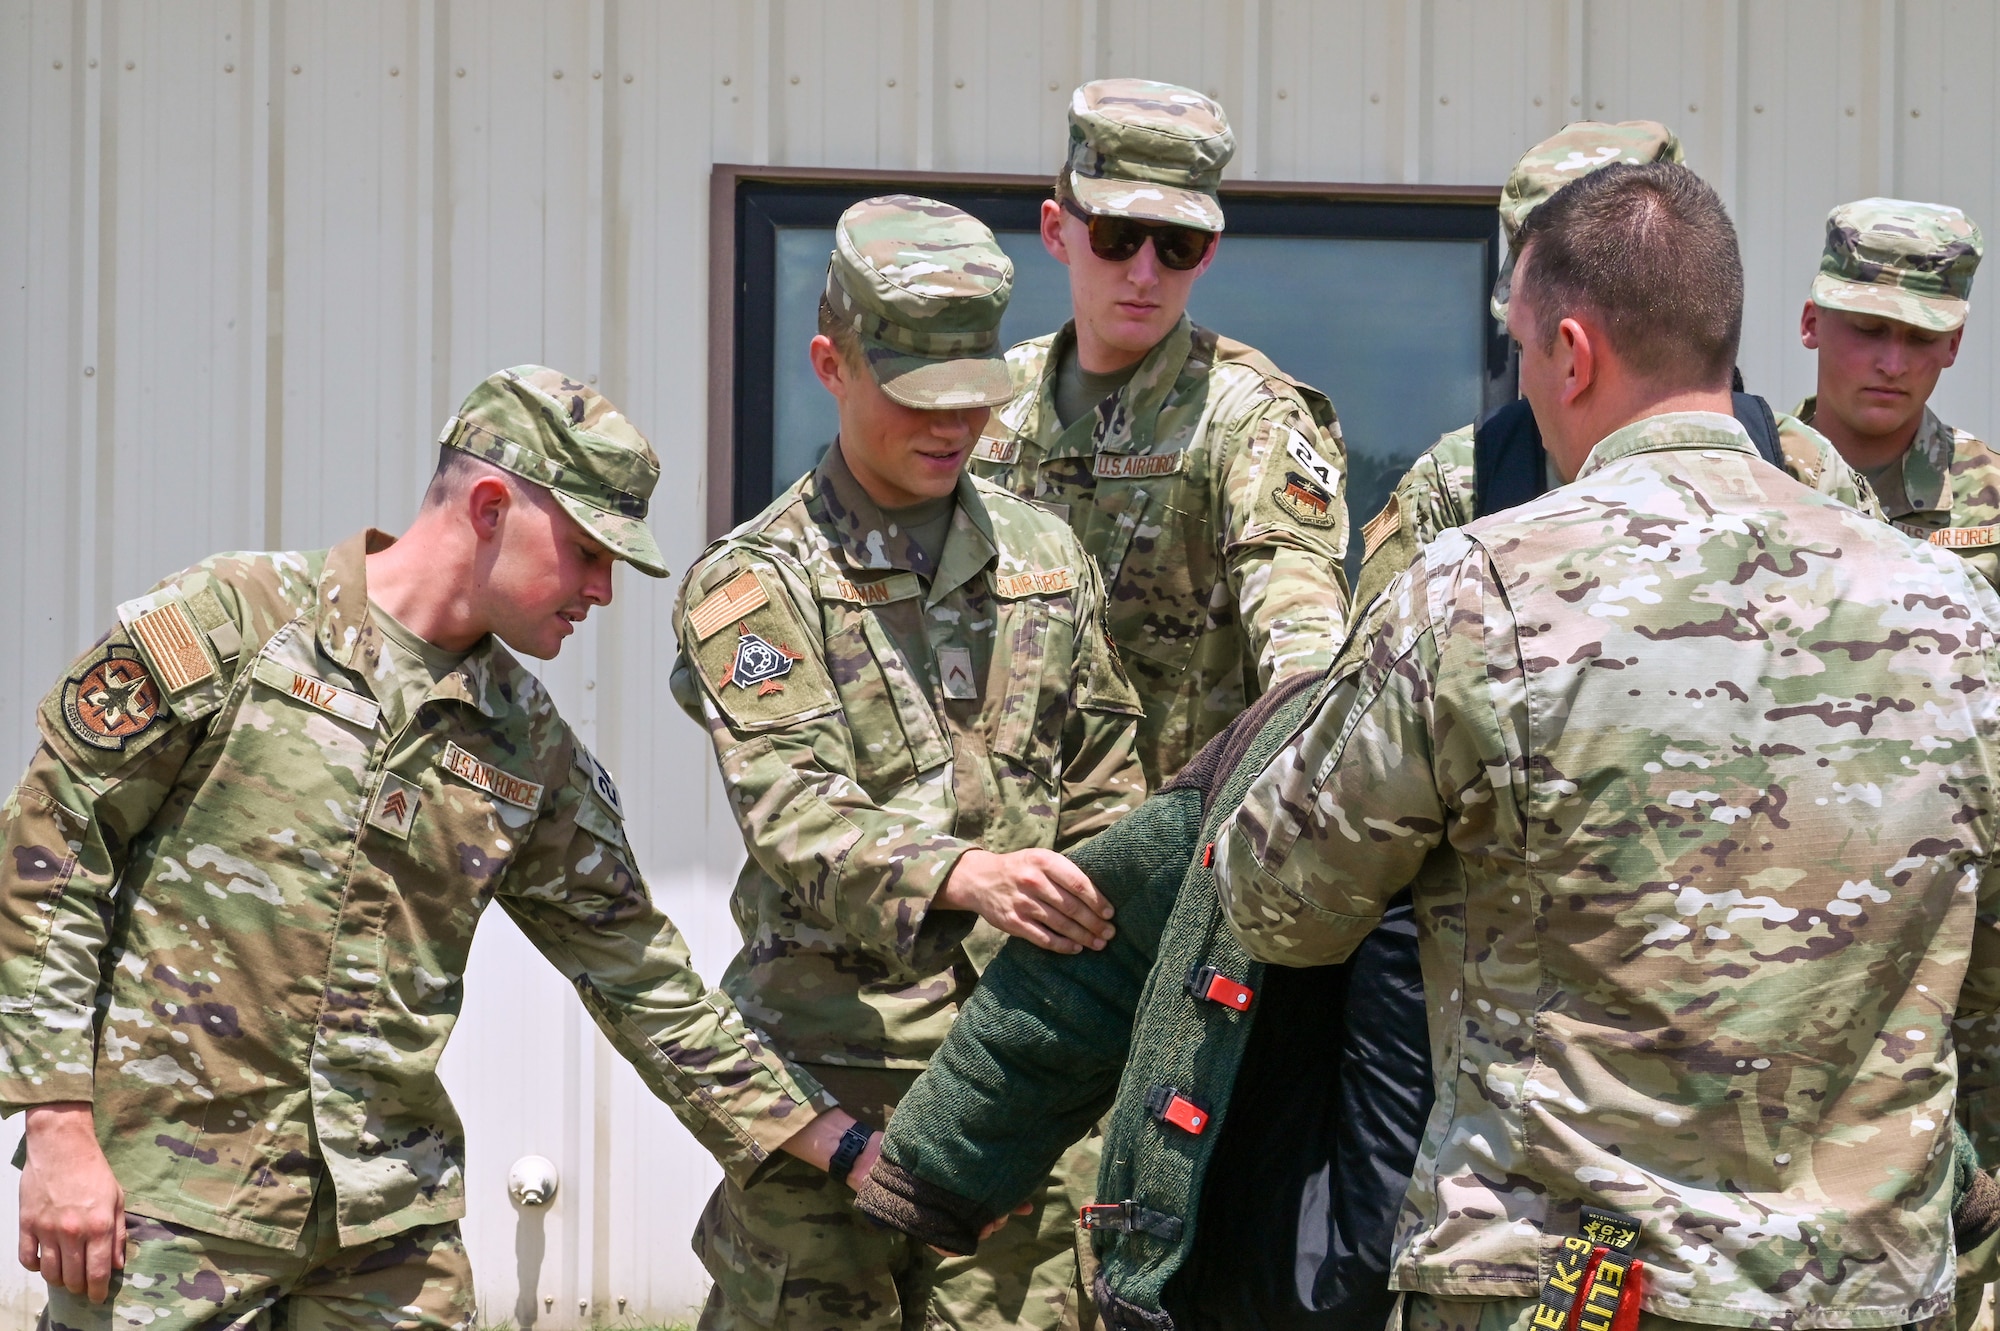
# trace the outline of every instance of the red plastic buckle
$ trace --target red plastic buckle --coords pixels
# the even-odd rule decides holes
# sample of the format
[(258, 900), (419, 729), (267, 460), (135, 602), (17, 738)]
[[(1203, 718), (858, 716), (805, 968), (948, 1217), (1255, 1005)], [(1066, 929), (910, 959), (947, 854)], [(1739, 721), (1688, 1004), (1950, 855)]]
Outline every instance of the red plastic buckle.
[(1147, 1098), (1147, 1107), (1155, 1118), (1194, 1135), (1200, 1135), (1208, 1125), (1209, 1117), (1206, 1111), (1180, 1095), (1171, 1086), (1157, 1085), (1150, 1089)]
[(1206, 1112), (1178, 1094), (1171, 1096), (1164, 1110), (1160, 1116), (1163, 1121), (1199, 1136), (1209, 1121)]
[(1214, 862), (1215, 850), (1215, 843), (1208, 843), (1203, 850), (1202, 863), (1204, 867), (1212, 867)]
[(1129, 1218), (1130, 1202), (1087, 1204), (1080, 1209), (1080, 1225), (1085, 1230), (1104, 1229), (1122, 1231), (1130, 1230)]
[(1248, 1010), (1254, 991), (1225, 975), (1217, 974), (1210, 981), (1203, 997), (1239, 1011)]
[(1199, 966), (1192, 970), (1186, 987), (1189, 994), (1195, 998), (1218, 1003), (1238, 1011), (1247, 1011), (1254, 996), (1254, 990), (1238, 981), (1221, 973), (1211, 966)]

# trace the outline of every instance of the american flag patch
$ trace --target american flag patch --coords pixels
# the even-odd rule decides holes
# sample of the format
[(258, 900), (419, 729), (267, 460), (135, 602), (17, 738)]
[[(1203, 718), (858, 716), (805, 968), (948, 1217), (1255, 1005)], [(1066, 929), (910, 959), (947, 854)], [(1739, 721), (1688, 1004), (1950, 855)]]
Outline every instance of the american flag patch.
[(176, 600), (140, 615), (130, 623), (130, 630), (153, 666), (155, 675), (170, 693), (179, 693), (200, 683), (214, 675), (215, 671), (203, 646), (198, 628), (184, 603)]
[(754, 571), (746, 570), (728, 583), (707, 595), (687, 616), (699, 642), (704, 641), (724, 626), (738, 620), (767, 603), (768, 597)]

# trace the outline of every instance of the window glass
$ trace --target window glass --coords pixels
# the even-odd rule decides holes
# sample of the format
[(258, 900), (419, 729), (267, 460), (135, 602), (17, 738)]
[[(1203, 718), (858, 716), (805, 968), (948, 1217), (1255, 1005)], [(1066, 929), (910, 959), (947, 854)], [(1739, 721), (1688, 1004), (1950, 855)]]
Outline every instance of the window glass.
[[(1439, 435), (1478, 418), (1494, 336), (1487, 310), (1493, 228), (1491, 208), (1359, 204), (1345, 213), (1259, 199), (1247, 207), (1231, 203), (1231, 227), (1210, 270), (1196, 284), (1189, 311), (1196, 321), (1262, 351), (1286, 373), (1327, 393), (1339, 414), (1349, 454), (1350, 574), (1358, 568), (1362, 525), (1378, 511), (1401, 474)], [(745, 448), (769, 447), (739, 474), (756, 482), (739, 493), (739, 519), (813, 468), (838, 429), (833, 401), (817, 381), (807, 359), (839, 205), (830, 200), (790, 206), (798, 222), (773, 214), (769, 231), (768, 326), (768, 342), (741, 350), (763, 363), (743, 387), (768, 393), (769, 444), (738, 438), (740, 469)], [(996, 228), (996, 236), (1016, 266), (1014, 294), (1000, 332), (1004, 346), (1053, 331), (1070, 316), (1066, 273), (1043, 249), (1038, 233), (1024, 228), (1039, 199), (1007, 200), (1015, 225)], [(1309, 234), (1329, 215), (1327, 229), (1351, 234)], [(743, 298), (758, 301), (753, 279)]]

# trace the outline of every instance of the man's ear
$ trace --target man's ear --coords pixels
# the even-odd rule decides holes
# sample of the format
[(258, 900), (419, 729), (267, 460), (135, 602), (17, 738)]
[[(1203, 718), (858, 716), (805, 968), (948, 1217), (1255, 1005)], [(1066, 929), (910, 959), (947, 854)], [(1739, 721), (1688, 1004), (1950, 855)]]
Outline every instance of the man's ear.
[(465, 499), (466, 511), (476, 538), (483, 542), (497, 539), (507, 509), (513, 501), (513, 495), (507, 483), (496, 476), (482, 476), (467, 489)]
[(1806, 349), (1819, 350), (1819, 341), (1817, 332), (1818, 316), (1818, 306), (1809, 299), (1803, 307), (1800, 320), (1800, 335), (1802, 344)]
[(838, 400), (844, 400), (847, 389), (846, 379), (848, 367), (838, 348), (828, 336), (819, 333), (811, 340), (808, 350), (809, 362), (816, 376), (827, 390)]
[(1564, 318), (1558, 328), (1557, 345), (1565, 363), (1560, 401), (1567, 405), (1573, 403), (1591, 388), (1598, 374), (1598, 347), (1594, 344), (1590, 331), (1575, 318)]
[(1070, 262), (1065, 239), (1062, 233), (1062, 220), (1065, 214), (1062, 205), (1053, 198), (1042, 201), (1040, 216), (1040, 235), (1046, 250), (1057, 261), (1067, 267)]
[(1944, 361), (1943, 368), (1949, 368), (1955, 363), (1963, 336), (1964, 326), (1962, 325), (1951, 332)]

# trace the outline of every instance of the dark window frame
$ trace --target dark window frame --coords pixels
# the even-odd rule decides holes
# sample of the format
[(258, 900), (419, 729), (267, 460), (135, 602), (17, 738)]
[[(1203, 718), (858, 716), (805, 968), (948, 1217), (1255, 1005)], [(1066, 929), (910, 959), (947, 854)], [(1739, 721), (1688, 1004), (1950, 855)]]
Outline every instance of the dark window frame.
[[(780, 168), (717, 164), (712, 169), (709, 217), (710, 277), (708, 424), (706, 516), (709, 540), (765, 507), (771, 490), (773, 407), (771, 359), (776, 228), (787, 225), (831, 226), (849, 203), (892, 190), (920, 193), (1000, 221), (1000, 229), (1035, 228), (1041, 200), (1050, 196), (1053, 176)], [(1498, 267), (1497, 187), (1233, 181), (1221, 188), (1233, 233), (1365, 239), (1443, 239), (1484, 241), (1488, 290)], [(1484, 411), (1513, 396), (1513, 371), (1505, 329), (1488, 319)]]

